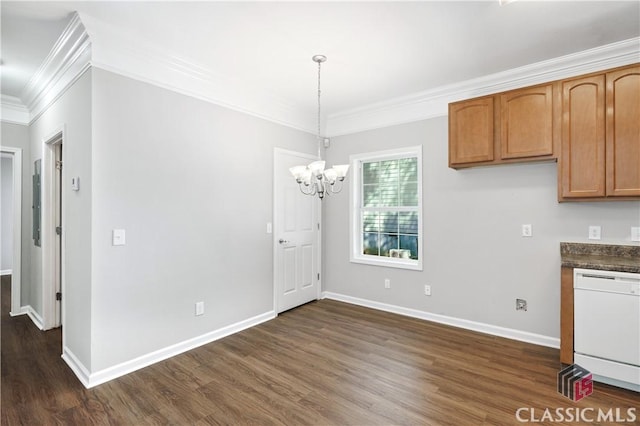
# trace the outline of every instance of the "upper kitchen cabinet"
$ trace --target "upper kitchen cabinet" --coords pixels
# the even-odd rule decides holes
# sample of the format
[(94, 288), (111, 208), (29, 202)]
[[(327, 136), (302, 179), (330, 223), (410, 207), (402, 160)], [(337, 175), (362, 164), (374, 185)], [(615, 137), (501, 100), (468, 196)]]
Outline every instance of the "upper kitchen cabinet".
[(506, 163), (555, 159), (554, 138), (554, 92), (552, 83), (545, 85), (525, 88), (484, 97), (449, 104), (449, 167), (458, 168)]
[(500, 117), (500, 135), (501, 159), (541, 157), (552, 157), (554, 153), (553, 138), (553, 91), (551, 83), (543, 86), (538, 86), (507, 92), (500, 95), (501, 112)]
[(607, 73), (606, 78), (606, 187), (606, 196), (640, 196), (640, 66), (633, 67)]
[(559, 164), (559, 201), (601, 199), (637, 199), (640, 194), (640, 68), (638, 65), (562, 82), (562, 131), (561, 160)]
[(474, 164), (491, 162), (494, 158), (494, 98), (490, 96), (449, 104), (449, 167), (465, 166)]
[(560, 168), (561, 192), (562, 198), (573, 197), (605, 197), (605, 75), (598, 75), (563, 82), (562, 111), (562, 139)]

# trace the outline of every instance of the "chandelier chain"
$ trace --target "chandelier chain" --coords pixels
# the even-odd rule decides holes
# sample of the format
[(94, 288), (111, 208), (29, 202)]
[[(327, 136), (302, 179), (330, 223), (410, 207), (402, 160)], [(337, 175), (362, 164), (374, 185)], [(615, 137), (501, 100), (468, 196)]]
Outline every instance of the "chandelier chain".
[(321, 63), (322, 62), (318, 61), (318, 115), (317, 119), (318, 117), (317, 123), (318, 121), (317, 135), (319, 141), (321, 138), (321, 123), (320, 125), (321, 117)]

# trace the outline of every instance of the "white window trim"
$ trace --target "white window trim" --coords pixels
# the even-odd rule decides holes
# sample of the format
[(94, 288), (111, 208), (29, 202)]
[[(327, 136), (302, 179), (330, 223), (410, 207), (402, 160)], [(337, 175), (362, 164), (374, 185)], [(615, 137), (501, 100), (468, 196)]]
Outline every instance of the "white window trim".
[[(350, 197), (350, 262), (355, 263), (414, 270), (423, 270), (424, 249), (423, 244), (423, 213), (422, 209), (423, 203), (422, 180), (422, 145), (410, 147), (351, 155), (350, 162), (352, 173)], [(361, 168), (363, 162), (402, 158), (417, 157), (418, 187), (418, 260), (404, 259), (367, 255), (363, 254), (361, 233), (362, 227), (360, 214), (360, 205), (362, 186), (362, 173)]]

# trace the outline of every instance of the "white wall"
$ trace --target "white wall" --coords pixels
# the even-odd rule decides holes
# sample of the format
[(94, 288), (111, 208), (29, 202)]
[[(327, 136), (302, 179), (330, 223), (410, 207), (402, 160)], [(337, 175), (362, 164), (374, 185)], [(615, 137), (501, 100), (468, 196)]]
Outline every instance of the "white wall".
[[(63, 173), (64, 181), (62, 187), (63, 207), (63, 241), (65, 245), (63, 303), (65, 305), (63, 321), (63, 344), (88, 368), (90, 367), (91, 339), (91, 211), (92, 194), (91, 183), (92, 154), (91, 143), (92, 139), (91, 116), (91, 70), (88, 70), (54, 103), (36, 120), (30, 125), (30, 159), (28, 163), (29, 178), (25, 180), (30, 186), (34, 160), (43, 158), (45, 142), (61, 128), (65, 130), (63, 142)], [(34, 245), (33, 240), (29, 240), (31, 264), (31, 282), (25, 303), (31, 305), (37, 313), (42, 314), (43, 297), (42, 248)], [(81, 190), (77, 192), (70, 191), (70, 179), (73, 175), (81, 178)], [(31, 227), (31, 208), (22, 210), (30, 214), (27, 221)]]
[(28, 126), (5, 122), (0, 122), (0, 139), (2, 146), (22, 149), (22, 227), (21, 231), (22, 237), (21, 266), (21, 306), (27, 305), (26, 301), (26, 296), (30, 290), (30, 246), (32, 245), (31, 234), (31, 178), (32, 168), (30, 158), (30, 153), (29, 130)]
[(1, 238), (0, 257), (0, 271), (11, 271), (13, 263), (13, 159), (9, 156), (3, 155), (0, 161), (0, 233)]
[[(272, 234), (266, 234), (266, 222), (272, 222), (273, 148), (278, 147), (310, 153), (316, 152), (315, 138), (311, 135), (102, 70), (93, 68), (93, 206), (92, 371), (96, 372), (221, 328), (273, 310)], [(112, 229), (126, 229), (126, 246), (111, 246)], [(194, 317), (194, 306), (197, 301), (205, 301), (205, 315)]]
[[(328, 164), (347, 163), (351, 154), (415, 145), (423, 145), (424, 252), (424, 270), (420, 272), (349, 263), (349, 205), (346, 191), (324, 202), (324, 290), (354, 297), (557, 338), (559, 334), (560, 257), (559, 246), (560, 241), (586, 241), (588, 225), (602, 225), (603, 239), (618, 242), (630, 242), (630, 227), (640, 225), (640, 202), (557, 203), (556, 163), (527, 164), (476, 168), (457, 171), (447, 167), (447, 116), (423, 121), (334, 138), (326, 153)], [(515, 298), (527, 299), (529, 307), (527, 312), (515, 311)], [(533, 238), (521, 238), (521, 224), (533, 224)], [(432, 297), (424, 296), (424, 284), (432, 284)], [(391, 289), (384, 289), (384, 278), (391, 278)]]

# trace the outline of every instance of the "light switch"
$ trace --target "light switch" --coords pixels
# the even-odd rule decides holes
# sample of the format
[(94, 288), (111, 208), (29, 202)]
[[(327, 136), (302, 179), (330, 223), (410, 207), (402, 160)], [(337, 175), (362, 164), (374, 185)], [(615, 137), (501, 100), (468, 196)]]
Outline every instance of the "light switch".
[(114, 246), (125, 245), (126, 241), (125, 240), (125, 230), (123, 229), (114, 229), (112, 233), (112, 245)]
[(631, 227), (631, 241), (640, 242), (640, 227)]
[(71, 180), (71, 189), (74, 191), (79, 191), (79, 177), (72, 177)]
[(272, 225), (271, 221), (270, 223), (269, 221), (266, 225), (266, 230), (267, 234), (271, 234), (273, 230)]

